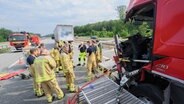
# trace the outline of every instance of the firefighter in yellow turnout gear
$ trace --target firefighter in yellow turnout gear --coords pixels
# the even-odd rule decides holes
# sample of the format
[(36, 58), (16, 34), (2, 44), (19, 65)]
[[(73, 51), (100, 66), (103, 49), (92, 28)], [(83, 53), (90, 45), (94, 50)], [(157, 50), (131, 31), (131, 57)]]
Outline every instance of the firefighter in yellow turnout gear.
[(102, 62), (102, 45), (97, 39), (96, 41), (96, 45), (97, 49), (96, 56), (97, 60), (97, 64), (101, 62)]
[(55, 72), (54, 73), (54, 68), (56, 68), (56, 64), (54, 60), (50, 55), (49, 51), (48, 51), (45, 49), (41, 51), (41, 54), (37, 59), (36, 58), (34, 63), (33, 66), (35, 74), (35, 79), (36, 83), (41, 83), (43, 89), (45, 94), (46, 94), (47, 98), (47, 100), (50, 104), (53, 101), (54, 97), (52, 95), (53, 90), (56, 93), (59, 100), (63, 98), (64, 97), (64, 93), (63, 92), (60, 88), (56, 79)]
[(60, 40), (61, 41), (56, 41), (55, 47), (56, 46), (57, 48), (61, 48), (64, 44), (64, 41)]
[(96, 48), (97, 47), (93, 46), (92, 41), (89, 41), (87, 42), (89, 47), (87, 49), (87, 57), (88, 55), (87, 59), (88, 57), (87, 62), (87, 69), (88, 81), (92, 80), (94, 76), (97, 71), (96, 70), (97, 65), (96, 62)]
[(67, 43), (65, 43), (65, 44), (62, 48), (61, 55), (60, 59), (61, 57), (61, 62), (63, 69), (64, 74), (65, 72), (66, 78), (67, 89), (69, 89), (69, 91), (74, 92), (75, 90), (75, 83), (74, 85), (75, 75), (73, 70), (73, 66), (69, 53), (69, 47)]
[(34, 49), (30, 49), (30, 53), (28, 57), (27, 58), (27, 63), (29, 64), (29, 68), (28, 69), (33, 79), (33, 89), (36, 96), (41, 97), (43, 94), (43, 90), (41, 88), (41, 83), (37, 83), (35, 79), (35, 71), (33, 69), (33, 65), (34, 61), (39, 54), (39, 52), (38, 48), (32, 48)]
[(73, 67), (74, 67), (73, 54), (74, 56), (73, 47), (72, 41), (70, 41), (68, 42), (69, 48), (69, 55), (72, 62)]
[(59, 72), (59, 71), (61, 65), (60, 64), (60, 55), (59, 48), (55, 46), (51, 51), (50, 54), (52, 56), (56, 63), (56, 70), (54, 71)]

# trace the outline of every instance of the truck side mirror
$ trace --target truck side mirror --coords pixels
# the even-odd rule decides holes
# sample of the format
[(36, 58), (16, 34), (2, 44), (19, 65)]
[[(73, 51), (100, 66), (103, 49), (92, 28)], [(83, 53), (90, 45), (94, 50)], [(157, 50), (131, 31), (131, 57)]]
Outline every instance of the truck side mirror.
[(55, 39), (54, 35), (53, 37), (52, 35), (51, 39)]

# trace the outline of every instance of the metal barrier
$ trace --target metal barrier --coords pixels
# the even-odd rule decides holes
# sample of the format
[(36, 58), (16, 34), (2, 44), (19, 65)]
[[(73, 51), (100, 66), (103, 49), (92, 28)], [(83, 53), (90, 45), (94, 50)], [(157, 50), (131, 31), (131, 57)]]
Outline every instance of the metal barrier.
[(9, 47), (8, 45), (0, 45), (0, 49), (10, 48)]
[(144, 102), (143, 102), (130, 93), (126, 90), (124, 89), (121, 91), (120, 92), (118, 91), (119, 85), (118, 85), (114, 82), (108, 78), (104, 76), (101, 76), (100, 78), (94, 81), (88, 83), (82, 86), (83, 85), (79, 86), (81, 90), (78, 94), (79, 95), (75, 96), (71, 99), (69, 99), (67, 104), (144, 104)]

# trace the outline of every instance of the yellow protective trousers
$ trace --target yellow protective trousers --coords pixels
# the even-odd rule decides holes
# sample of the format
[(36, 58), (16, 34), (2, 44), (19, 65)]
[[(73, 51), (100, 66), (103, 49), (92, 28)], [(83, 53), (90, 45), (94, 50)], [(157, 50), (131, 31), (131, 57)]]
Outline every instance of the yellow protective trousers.
[(69, 91), (73, 91), (71, 92), (75, 91), (75, 84), (74, 83), (75, 77), (74, 73), (68, 72), (66, 74), (65, 72), (66, 78), (67, 89), (69, 89)]
[(32, 64), (29, 68), (29, 71), (32, 76), (33, 80), (33, 88), (35, 95), (40, 96), (44, 95), (43, 94), (43, 91), (41, 87), (41, 83), (37, 83), (35, 79), (35, 76), (34, 73), (35, 75)]
[(74, 52), (73, 51), (69, 53), (69, 56), (71, 60), (73, 66), (72, 66), (73, 68), (74, 64), (73, 58)]
[(63, 71), (66, 77), (67, 88), (71, 91), (75, 91), (75, 87), (74, 83), (75, 75), (73, 69), (73, 65), (71, 60), (69, 54), (67, 54), (63, 52), (61, 54), (61, 62), (63, 69)]
[(86, 52), (80, 52), (79, 55), (79, 61), (80, 65), (82, 62), (82, 60), (84, 64), (86, 60)]
[(36, 83), (36, 82), (33, 78), (33, 85), (34, 93), (38, 96), (42, 96), (43, 94), (43, 90), (41, 86), (41, 83)]
[[(88, 81), (89, 81), (93, 79), (93, 75), (95, 71), (96, 72), (97, 63), (96, 62), (96, 57), (95, 53), (91, 53), (91, 54), (92, 55), (88, 56), (87, 65), (87, 73), (88, 79), (87, 77)], [(92, 72), (93, 72), (93, 73), (92, 74)]]
[(57, 81), (55, 77), (54, 79), (47, 81), (41, 83), (42, 86), (45, 94), (49, 103), (50, 102), (52, 101), (52, 96), (53, 92), (55, 92), (58, 98), (58, 99), (62, 99), (64, 96), (64, 94), (62, 90), (61, 90)]
[(61, 70), (62, 69), (60, 64), (60, 60), (55, 60), (56, 64), (56, 70), (55, 71), (57, 72)]
[(102, 53), (100, 48), (98, 46), (97, 48), (96, 55), (96, 59), (97, 63), (103, 62), (102, 61)]

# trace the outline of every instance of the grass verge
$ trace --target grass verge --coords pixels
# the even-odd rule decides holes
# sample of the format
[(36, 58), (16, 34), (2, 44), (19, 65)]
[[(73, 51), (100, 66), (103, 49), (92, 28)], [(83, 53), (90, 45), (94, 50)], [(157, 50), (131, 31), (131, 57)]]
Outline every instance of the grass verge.
[(0, 49), (0, 54), (10, 52), (10, 48), (2, 48), (4, 49)]

